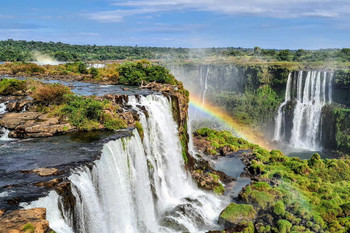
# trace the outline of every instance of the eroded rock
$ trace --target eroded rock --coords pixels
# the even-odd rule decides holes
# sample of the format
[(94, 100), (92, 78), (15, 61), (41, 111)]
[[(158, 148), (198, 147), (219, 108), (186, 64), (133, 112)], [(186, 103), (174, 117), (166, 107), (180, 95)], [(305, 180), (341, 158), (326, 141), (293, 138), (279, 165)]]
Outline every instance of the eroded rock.
[(18, 113), (6, 113), (0, 120), (0, 126), (10, 129), (9, 137), (16, 138), (42, 137), (47, 137), (74, 131), (76, 128), (65, 122), (61, 122), (58, 117), (50, 117), (46, 114), (41, 113), (37, 112), (22, 112)]
[(55, 168), (36, 168), (38, 169), (34, 169), (30, 171), (39, 175), (40, 176), (44, 176), (42, 177), (54, 175), (57, 174), (57, 173), (59, 170)]
[(46, 233), (50, 232), (49, 222), (46, 219), (46, 208), (32, 208), (34, 209), (22, 210), (16, 210), (9, 213), (5, 215), (0, 218), (0, 232), (4, 233), (17, 232), (23, 232), (24, 227), (26, 226), (34, 230), (35, 233)]

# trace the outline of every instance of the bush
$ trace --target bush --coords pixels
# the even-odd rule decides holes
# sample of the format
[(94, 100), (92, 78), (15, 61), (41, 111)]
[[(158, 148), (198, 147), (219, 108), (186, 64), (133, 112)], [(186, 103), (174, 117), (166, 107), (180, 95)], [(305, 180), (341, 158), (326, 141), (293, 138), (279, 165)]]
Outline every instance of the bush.
[(282, 201), (279, 201), (275, 203), (273, 207), (273, 211), (276, 215), (281, 216), (283, 217), (285, 214), (285, 207)]
[(92, 78), (96, 78), (99, 74), (99, 73), (98, 69), (97, 69), (93, 67), (90, 68), (90, 73), (92, 77)]
[(65, 102), (65, 95), (69, 94), (73, 94), (72, 93), (69, 88), (61, 84), (47, 84), (45, 85), (41, 85), (36, 88), (33, 92), (32, 97), (37, 103), (47, 106), (51, 104), (52, 105), (59, 105)]
[(132, 85), (139, 85), (143, 82), (154, 82), (161, 83), (176, 84), (175, 77), (171, 74), (170, 74), (169, 70), (162, 66), (154, 65), (147, 61), (142, 60), (137, 62), (126, 62), (122, 64), (118, 67), (119, 75), (119, 84)]
[(14, 92), (22, 91), (26, 89), (26, 81), (23, 81), (15, 79), (5, 79), (7, 78), (0, 80), (0, 94), (3, 95), (10, 95), (16, 93)]
[(289, 221), (285, 220), (279, 220), (277, 224), (278, 226), (279, 232), (282, 233), (286, 233), (290, 232), (291, 228), (292, 228), (292, 224)]
[(104, 125), (107, 129), (112, 130), (116, 130), (126, 128), (127, 126), (126, 122), (118, 117), (113, 117), (112, 115), (108, 114), (104, 114)]
[(67, 103), (63, 106), (61, 110), (62, 114), (66, 116), (71, 124), (82, 130), (87, 130), (98, 129), (99, 125), (99, 121), (101, 120), (103, 107), (103, 103), (95, 100), (91, 98), (84, 98), (79, 96), (73, 95), (69, 95), (67, 98)]

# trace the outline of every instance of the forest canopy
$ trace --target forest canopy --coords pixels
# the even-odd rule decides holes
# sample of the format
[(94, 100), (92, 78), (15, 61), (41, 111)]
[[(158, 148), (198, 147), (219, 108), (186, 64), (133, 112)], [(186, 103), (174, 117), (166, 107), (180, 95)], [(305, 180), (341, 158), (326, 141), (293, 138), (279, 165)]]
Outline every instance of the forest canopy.
[(23, 40), (17, 41), (11, 39), (0, 42), (0, 61), (36, 61), (35, 53), (39, 53), (47, 55), (58, 61), (93, 61), (116, 60), (123, 60), (127, 59), (131, 60), (144, 59), (185, 59), (211, 57), (256, 57), (263, 60), (273, 61), (308, 62), (329, 61), (346, 62), (350, 62), (350, 48), (336, 49), (304, 50), (305, 49), (291, 50), (264, 49), (259, 47), (251, 48), (233, 48), (235, 47), (194, 49), (184, 48), (160, 47), (119, 46), (114, 46), (108, 45), (104, 46), (90, 45), (72, 45), (58, 42), (25, 41)]

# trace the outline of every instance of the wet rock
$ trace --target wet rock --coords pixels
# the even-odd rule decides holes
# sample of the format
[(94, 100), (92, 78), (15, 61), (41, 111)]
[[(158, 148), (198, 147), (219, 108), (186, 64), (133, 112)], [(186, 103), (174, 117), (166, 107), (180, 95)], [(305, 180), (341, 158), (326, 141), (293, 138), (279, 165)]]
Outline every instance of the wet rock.
[(51, 188), (55, 187), (56, 185), (63, 181), (63, 179), (61, 178), (57, 178), (46, 182), (41, 182), (33, 184), (38, 187), (42, 187)]
[(120, 118), (124, 120), (128, 125), (130, 128), (130, 126), (134, 126), (136, 120), (133, 113), (128, 111), (126, 112), (124, 112), (119, 114)]
[(55, 168), (39, 168), (31, 170), (31, 172), (38, 174), (38, 175), (43, 177), (47, 176), (56, 175), (59, 170)]
[(6, 105), (6, 107), (9, 113), (10, 112), (19, 112), (23, 111), (26, 106), (30, 103), (31, 103), (31, 100), (19, 100), (21, 101), (11, 102)]
[(16, 210), (9, 213), (5, 215), (0, 218), (0, 232), (9, 232), (7, 233), (14, 232), (12, 233), (18, 232), (22, 232), (25, 226), (29, 227), (34, 230), (35, 233), (45, 233), (50, 232), (49, 222), (46, 219), (46, 208), (32, 208), (34, 209), (22, 210)]
[(42, 113), (34, 112), (25, 112), (21, 113), (5, 113), (0, 121), (0, 126), (10, 129), (15, 129), (17, 126), (25, 124), (26, 122), (30, 120), (34, 120), (38, 118), (41, 114)]
[(220, 177), (217, 175), (211, 172), (206, 172), (202, 170), (196, 169), (198, 170), (191, 170), (191, 174), (194, 179), (197, 183), (199, 187), (204, 189), (213, 191), (218, 194), (223, 194), (225, 190), (225, 189), (221, 183), (220, 181)]

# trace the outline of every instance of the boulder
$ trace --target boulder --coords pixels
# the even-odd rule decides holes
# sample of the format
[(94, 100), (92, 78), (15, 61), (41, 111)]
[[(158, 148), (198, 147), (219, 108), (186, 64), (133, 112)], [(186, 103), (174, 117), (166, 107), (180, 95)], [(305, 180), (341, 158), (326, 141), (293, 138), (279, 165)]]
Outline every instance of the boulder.
[(248, 222), (253, 221), (256, 217), (257, 214), (253, 206), (248, 204), (239, 204), (231, 203), (222, 211), (219, 217), (219, 224), (224, 226), (226, 228), (233, 228), (237, 226), (240, 222)]
[(31, 103), (31, 100), (18, 100), (20, 101), (11, 102), (6, 105), (7, 110), (10, 112), (19, 112), (23, 111), (26, 106), (30, 103)]
[(31, 229), (31, 232), (40, 233), (44, 233), (52, 231), (49, 226), (49, 222), (46, 219), (46, 208), (32, 208), (34, 209), (22, 210), (16, 210), (9, 213), (5, 215), (0, 218), (0, 232), (9, 232), (7, 233), (14, 232), (12, 233), (19, 232), (24, 232), (24, 229)]
[(38, 174), (38, 175), (43, 177), (47, 176), (56, 175), (59, 170), (55, 168), (39, 168), (31, 170), (31, 172)]

